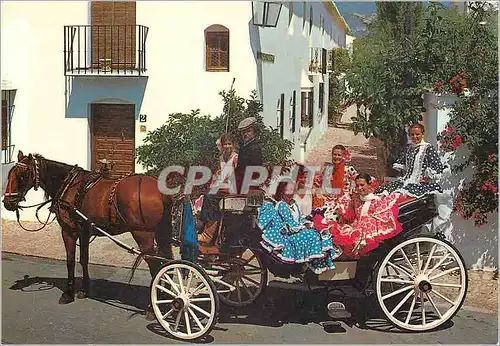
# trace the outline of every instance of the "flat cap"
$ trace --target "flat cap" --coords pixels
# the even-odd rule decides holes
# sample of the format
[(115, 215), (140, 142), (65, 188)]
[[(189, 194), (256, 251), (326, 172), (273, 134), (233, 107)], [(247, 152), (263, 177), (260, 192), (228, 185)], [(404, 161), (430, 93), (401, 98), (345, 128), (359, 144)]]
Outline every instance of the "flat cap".
[(239, 123), (238, 128), (239, 129), (244, 129), (252, 125), (257, 121), (255, 117), (249, 117), (244, 119)]

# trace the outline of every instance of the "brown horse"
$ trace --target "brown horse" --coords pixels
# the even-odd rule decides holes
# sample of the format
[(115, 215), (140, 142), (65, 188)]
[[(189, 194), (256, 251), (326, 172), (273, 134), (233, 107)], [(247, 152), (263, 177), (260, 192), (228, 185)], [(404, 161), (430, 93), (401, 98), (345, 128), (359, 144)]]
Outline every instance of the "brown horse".
[[(80, 239), (80, 261), (83, 271), (83, 280), (81, 289), (77, 292), (77, 298), (87, 298), (89, 291), (89, 275), (88, 271), (89, 251), (89, 239), (92, 235), (91, 228), (74, 214), (74, 209), (78, 209), (97, 225), (113, 235), (130, 232), (143, 254), (158, 254), (166, 258), (172, 259), (171, 238), (172, 233), (171, 222), (172, 197), (163, 194), (158, 190), (157, 179), (150, 176), (135, 174), (117, 180), (105, 179), (101, 174), (47, 159), (38, 154), (26, 156), (19, 150), (17, 164), (10, 170), (3, 203), (7, 210), (16, 212), (23, 207), (18, 204), (24, 200), (27, 192), (33, 188), (37, 190), (39, 186), (45, 193), (45, 198), (51, 200), (51, 209), (55, 214), (61, 228), (67, 256), (66, 260), (68, 273), (67, 287), (58, 303), (65, 304), (74, 301), (74, 277), (76, 241)], [(146, 258), (151, 274), (155, 275), (159, 265), (158, 261)], [(155, 248), (155, 239), (158, 246), (158, 252)]]

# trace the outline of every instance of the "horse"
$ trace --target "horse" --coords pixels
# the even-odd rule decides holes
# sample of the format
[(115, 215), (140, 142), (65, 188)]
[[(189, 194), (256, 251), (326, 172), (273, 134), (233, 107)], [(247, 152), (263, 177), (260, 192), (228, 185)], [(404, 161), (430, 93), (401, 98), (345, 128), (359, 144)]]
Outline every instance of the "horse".
[[(68, 276), (66, 288), (59, 300), (59, 305), (73, 302), (75, 298), (74, 277), (77, 240), (80, 240), (80, 261), (83, 271), (82, 286), (75, 296), (79, 299), (88, 298), (90, 281), (88, 269), (89, 253), (89, 240), (92, 235), (103, 236), (102, 234), (91, 234), (92, 228), (75, 215), (74, 210), (79, 210), (95, 224), (113, 235), (130, 232), (143, 254), (158, 255), (172, 260), (172, 235), (171, 212), (174, 198), (161, 193), (158, 188), (157, 178), (141, 174), (130, 174), (118, 179), (108, 179), (99, 173), (89, 171), (79, 167), (47, 159), (38, 154), (25, 155), (19, 150), (18, 161), (10, 170), (3, 202), (5, 208), (10, 211), (16, 211), (19, 223), (19, 203), (25, 200), (26, 193), (32, 189), (44, 189), (46, 202), (51, 204), (50, 209), (54, 214), (61, 228), (66, 252), (66, 260)], [(154, 259), (145, 257), (152, 277), (156, 275), (160, 262)]]

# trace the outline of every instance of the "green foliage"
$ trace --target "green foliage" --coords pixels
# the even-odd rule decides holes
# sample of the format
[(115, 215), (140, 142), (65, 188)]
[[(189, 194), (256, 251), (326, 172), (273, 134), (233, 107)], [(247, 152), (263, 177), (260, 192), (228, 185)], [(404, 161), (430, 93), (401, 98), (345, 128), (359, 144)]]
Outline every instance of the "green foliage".
[(237, 128), (240, 121), (247, 117), (255, 117), (258, 122), (258, 128), (265, 166), (284, 165), (291, 165), (290, 157), (293, 143), (282, 138), (277, 130), (264, 126), (261, 115), (262, 105), (256, 97), (256, 91), (252, 92), (249, 99), (238, 96), (232, 88), (231, 90), (219, 92), (224, 102), (223, 114), (212, 119), (207, 115), (200, 115), (199, 109), (187, 114), (181, 113), (170, 114), (163, 125), (147, 134), (143, 144), (137, 148), (137, 161), (147, 169), (149, 174), (158, 175), (166, 166), (180, 165), (186, 167), (197, 165), (204, 165), (214, 170), (218, 169), (219, 152), (216, 146), (217, 139), (225, 132), (227, 116), (229, 115), (229, 123), (228, 132), (232, 133), (238, 141), (241, 137)]
[(437, 93), (453, 93), (459, 96), (459, 101), (454, 104), (447, 129), (439, 136), (442, 150), (455, 151), (465, 145), (469, 154), (465, 161), (453, 168), (457, 172), (469, 165), (475, 169), (475, 174), (470, 182), (465, 184), (455, 202), (457, 208), (465, 218), (473, 218), (478, 226), (485, 222), (487, 213), (498, 208), (497, 179), (498, 160), (496, 155), (498, 148), (498, 48), (497, 12), (478, 6), (467, 14), (455, 8), (448, 8), (434, 1), (424, 10), (419, 3), (387, 2), (378, 4), (378, 18), (369, 25), (369, 34), (355, 41), (353, 67), (348, 76), (349, 84), (353, 91), (351, 97), (361, 108), (354, 122), (355, 133), (361, 132), (367, 137), (372, 135), (382, 140), (385, 144), (389, 165), (398, 156), (406, 141), (405, 127), (421, 119), (422, 103), (421, 96), (423, 92), (431, 90)]
[(358, 114), (353, 120), (353, 129), (355, 133), (363, 133), (367, 138), (373, 136), (380, 139), (384, 142), (386, 150), (386, 157), (390, 165), (398, 157), (406, 141), (405, 126), (421, 119), (422, 103), (421, 95), (423, 91), (422, 82), (422, 73), (419, 69), (422, 45), (419, 41), (419, 36), (412, 29), (407, 36), (393, 36), (393, 30), (389, 30), (389, 23), (383, 22), (380, 18), (370, 25), (371, 32), (364, 37), (354, 40), (354, 53), (353, 66), (347, 77), (351, 89), (350, 100), (358, 105)]
[(348, 50), (340, 48), (335, 48), (329, 52), (331, 61), (333, 59), (333, 70), (330, 74), (329, 81), (328, 109), (329, 113), (328, 115), (329, 123), (335, 123), (336, 119), (340, 116), (346, 104), (347, 98), (347, 93), (344, 75), (351, 69), (351, 59)]

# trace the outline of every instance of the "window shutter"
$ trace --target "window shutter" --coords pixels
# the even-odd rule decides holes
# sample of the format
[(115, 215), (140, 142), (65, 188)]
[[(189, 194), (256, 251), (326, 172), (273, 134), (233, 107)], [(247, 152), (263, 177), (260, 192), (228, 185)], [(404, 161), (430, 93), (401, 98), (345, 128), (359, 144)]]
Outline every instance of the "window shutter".
[(285, 95), (286, 94), (282, 93), (280, 99), (280, 132), (281, 138), (284, 138), (284, 109), (285, 99)]
[(319, 109), (323, 114), (324, 108), (324, 83), (320, 83), (319, 86)]
[(7, 148), (7, 144), (8, 138), (7, 139), (8, 130), (7, 132), (8, 120), (8, 115), (7, 117), (8, 111), (7, 106), (7, 102), (6, 100), (2, 100), (2, 109), (1, 113), (2, 117), (1, 121), (2, 131), (1, 135), (2, 137), (2, 150), (8, 149)]
[(307, 97), (307, 93), (305, 92), (301, 92), (301, 125), (308, 121), (306, 116), (307, 112), (306, 103)]
[(229, 71), (229, 32), (207, 32), (205, 40), (206, 40), (206, 71)]
[(296, 125), (296, 92), (294, 89), (292, 99), (292, 133), (295, 133)]
[(322, 49), (322, 74), (326, 74), (327, 72), (327, 50), (323, 48)]
[(312, 90), (310, 93), (309, 91), (308, 107), (309, 105), (308, 109), (309, 127), (313, 127), (314, 125), (314, 94)]
[(91, 1), (92, 44), (92, 63), (94, 68), (100, 68), (100, 59), (111, 59), (112, 68), (134, 68), (136, 59), (136, 1)]

